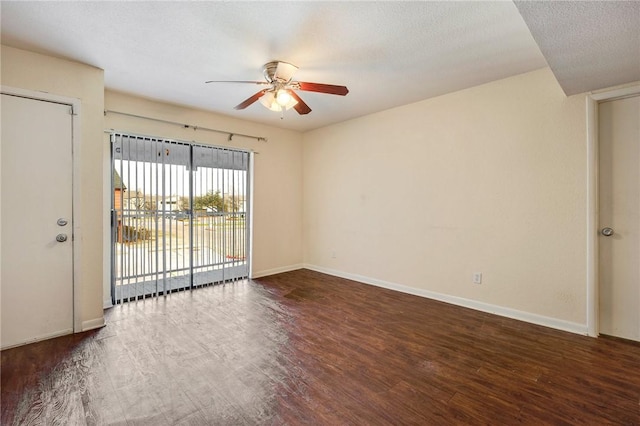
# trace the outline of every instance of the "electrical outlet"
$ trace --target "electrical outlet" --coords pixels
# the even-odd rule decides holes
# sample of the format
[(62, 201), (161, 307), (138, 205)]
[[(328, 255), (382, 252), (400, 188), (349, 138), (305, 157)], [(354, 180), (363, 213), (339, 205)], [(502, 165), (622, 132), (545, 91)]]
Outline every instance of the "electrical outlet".
[(476, 284), (481, 284), (482, 282), (482, 273), (477, 272), (473, 274), (473, 283)]
[(336, 258), (336, 254), (335, 250), (332, 250), (331, 253), (331, 258), (335, 258), (334, 259)]

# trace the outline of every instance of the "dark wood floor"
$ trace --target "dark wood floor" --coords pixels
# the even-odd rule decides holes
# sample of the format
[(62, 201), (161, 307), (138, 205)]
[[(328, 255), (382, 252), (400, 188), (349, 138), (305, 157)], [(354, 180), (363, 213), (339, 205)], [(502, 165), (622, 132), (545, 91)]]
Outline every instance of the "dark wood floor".
[(56, 339), (1, 352), (2, 425), (62, 424), (195, 425), (385, 425), (512, 424), (594, 425), (615, 424), (640, 425), (640, 345), (611, 338), (594, 339), (541, 327), (303, 270), (250, 281), (241, 281), (118, 306), (109, 310), (105, 329)]

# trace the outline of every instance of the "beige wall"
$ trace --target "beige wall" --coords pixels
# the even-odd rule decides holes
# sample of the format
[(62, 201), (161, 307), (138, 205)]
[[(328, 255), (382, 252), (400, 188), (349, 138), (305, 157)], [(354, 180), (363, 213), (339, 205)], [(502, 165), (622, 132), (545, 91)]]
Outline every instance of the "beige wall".
[[(566, 97), (547, 68), (312, 131), (304, 134), (304, 263), (311, 268), (383, 285), (579, 332), (586, 323), (586, 128), (585, 95)], [(474, 271), (484, 274), (481, 285), (471, 283)]]
[(3, 46), (1, 46), (1, 85), (30, 90), (48, 92), (52, 94), (81, 100), (81, 131), (80, 152), (74, 153), (75, 159), (79, 159), (80, 179), (80, 199), (75, 203), (77, 219), (81, 225), (81, 240), (77, 246), (81, 248), (79, 271), (79, 282), (76, 282), (79, 299), (79, 320), (83, 329), (91, 328), (102, 324), (102, 256), (103, 234), (102, 230), (103, 214), (102, 206), (99, 202), (102, 192), (102, 175), (94, 171), (102, 169), (102, 148), (104, 81), (102, 70), (86, 65)]
[[(102, 318), (103, 282), (108, 278), (106, 212), (108, 204), (109, 148), (104, 128), (255, 150), (253, 273), (263, 275), (307, 265), (311, 268), (555, 326), (579, 331), (586, 322), (586, 174), (585, 95), (565, 97), (548, 68), (338, 124), (303, 134), (104, 90), (102, 70), (88, 66), (2, 46), (2, 84), (82, 99), (81, 180), (80, 210), (83, 235), (81, 259), (81, 319), (84, 324), (94, 324)], [(112, 114), (103, 115), (103, 108), (269, 138), (267, 143), (236, 137), (230, 142), (222, 135)], [(483, 272), (483, 284), (472, 284), (472, 273)]]
[[(302, 137), (301, 133), (235, 119), (203, 111), (149, 100), (113, 91), (105, 91), (105, 109), (209, 128), (258, 136), (268, 138), (267, 142), (235, 136), (230, 143), (227, 135), (188, 128), (109, 113), (105, 117), (105, 128), (147, 135), (158, 136), (221, 146), (227, 146), (256, 151), (254, 166), (254, 178), (253, 247), (252, 270), (255, 276), (265, 275), (275, 272), (299, 268), (302, 263)], [(105, 179), (108, 178), (110, 157), (107, 138), (105, 137), (104, 150), (104, 161)], [(105, 199), (108, 204), (109, 193), (105, 193)]]

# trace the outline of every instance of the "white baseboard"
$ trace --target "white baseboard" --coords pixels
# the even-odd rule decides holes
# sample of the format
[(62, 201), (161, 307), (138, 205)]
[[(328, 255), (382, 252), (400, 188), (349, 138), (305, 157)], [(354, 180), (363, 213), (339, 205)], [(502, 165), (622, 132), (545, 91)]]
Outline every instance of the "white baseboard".
[[(73, 329), (69, 328), (52, 333), (38, 336), (23, 342), (11, 342), (0, 348), (2, 350), (8, 349), (25, 345), (50, 339), (67, 335), (75, 333)], [(106, 325), (103, 317), (98, 318), (82, 322), (82, 328), (79, 332), (88, 331), (94, 329), (100, 328)]]
[(581, 324), (504, 307), (464, 298), (411, 287), (364, 276), (340, 271), (309, 264), (304, 264), (304, 268), (315, 271), (359, 282), (405, 293), (440, 301), (451, 304), (493, 314), (526, 322), (552, 328), (577, 334), (588, 335), (588, 329), (587, 324)]
[(268, 270), (258, 271), (251, 274), (251, 279), (263, 277), (280, 273), (288, 272), (304, 268), (304, 264), (296, 264), (292, 265), (270, 269)]
[(94, 329), (100, 328), (106, 325), (104, 318), (105, 317), (99, 317), (101, 318), (97, 318), (85, 321), (82, 322), (82, 330), (80, 331), (88, 331)]
[(71, 334), (73, 334), (73, 329), (69, 328), (51, 333), (42, 335), (20, 342), (11, 342), (1, 347), (0, 349), (3, 350), (21, 346), (46, 340)]

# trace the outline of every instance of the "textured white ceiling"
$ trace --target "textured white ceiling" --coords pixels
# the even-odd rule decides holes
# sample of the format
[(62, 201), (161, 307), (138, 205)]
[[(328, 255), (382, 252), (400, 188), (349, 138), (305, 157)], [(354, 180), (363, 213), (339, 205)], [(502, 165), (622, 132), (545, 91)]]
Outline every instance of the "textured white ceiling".
[[(509, 2), (105, 2), (1, 2), (2, 44), (75, 60), (104, 69), (106, 88), (204, 109), (231, 116), (297, 130), (308, 130), (547, 66), (546, 62), (514, 3)], [(257, 103), (242, 111), (236, 111), (232, 108), (260, 88), (249, 84), (203, 84), (207, 80), (261, 80), (261, 65), (272, 60), (288, 61), (300, 67), (294, 79), (313, 82), (346, 85), (351, 92), (345, 97), (305, 92), (298, 93), (313, 110), (309, 115), (299, 116), (292, 110), (285, 113), (284, 119)]]
[(557, 1), (539, 2), (517, 1), (516, 5), (526, 22), (555, 76), (567, 95), (571, 95), (597, 89), (640, 80), (640, 1)]

